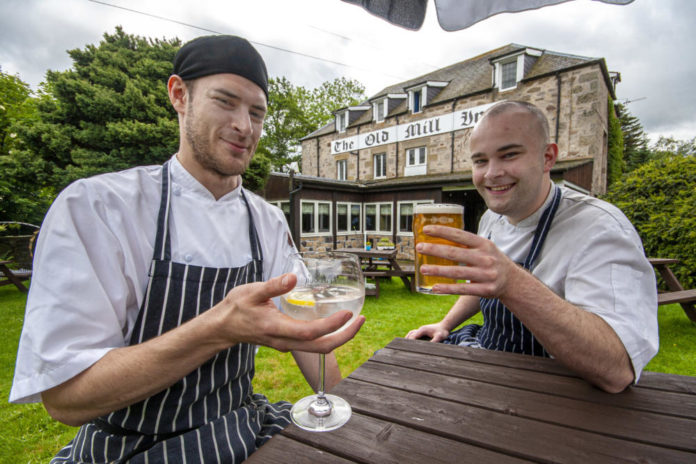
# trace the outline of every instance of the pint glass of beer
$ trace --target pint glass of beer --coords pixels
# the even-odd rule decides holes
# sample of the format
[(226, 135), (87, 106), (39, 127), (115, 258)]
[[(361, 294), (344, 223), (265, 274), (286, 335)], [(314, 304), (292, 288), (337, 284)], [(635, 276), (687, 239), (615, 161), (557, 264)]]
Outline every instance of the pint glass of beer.
[[(427, 225), (439, 225), (463, 229), (464, 225), (463, 214), (464, 210), (463, 206), (454, 204), (417, 204), (414, 209), (413, 229), (415, 245), (422, 242), (445, 244), (455, 246), (459, 246), (448, 240), (423, 234), (423, 227)], [(433, 286), (437, 283), (456, 283), (455, 279), (437, 276), (424, 276), (419, 272), (422, 264), (443, 265), (459, 265), (455, 262), (444, 258), (424, 255), (416, 252), (415, 261), (415, 275), (417, 291), (423, 293), (432, 293)]]

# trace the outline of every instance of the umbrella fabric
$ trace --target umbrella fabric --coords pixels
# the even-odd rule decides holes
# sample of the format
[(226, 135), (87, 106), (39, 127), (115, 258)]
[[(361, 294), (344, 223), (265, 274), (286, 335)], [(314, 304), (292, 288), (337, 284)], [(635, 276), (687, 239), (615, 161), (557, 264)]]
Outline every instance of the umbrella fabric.
[[(572, 0), (434, 0), (436, 7), (438, 20), (442, 28), (447, 31), (454, 31), (466, 28), (478, 22), (496, 14), (506, 12), (518, 12), (566, 2)], [(359, 5), (371, 13), (392, 23), (409, 29), (416, 30), (420, 28), (424, 21), (427, 5), (427, 0), (342, 0), (345, 2)], [(632, 2), (634, 0), (594, 0), (606, 3), (624, 5)]]

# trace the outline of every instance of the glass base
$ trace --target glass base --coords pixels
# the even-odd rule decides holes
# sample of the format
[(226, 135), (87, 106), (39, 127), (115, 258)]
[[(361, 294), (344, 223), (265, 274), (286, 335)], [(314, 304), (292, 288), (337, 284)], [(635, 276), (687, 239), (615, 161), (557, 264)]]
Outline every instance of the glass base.
[(320, 412), (317, 416), (316, 410), (322, 410), (321, 406), (317, 408), (314, 403), (318, 400), (318, 395), (312, 395), (301, 399), (295, 403), (291, 410), (291, 417), (294, 424), (305, 430), (316, 432), (322, 432), (334, 430), (344, 425), (350, 419), (352, 412), (351, 407), (347, 401), (334, 395), (326, 394), (325, 397), (329, 402), (331, 407), (329, 413)]

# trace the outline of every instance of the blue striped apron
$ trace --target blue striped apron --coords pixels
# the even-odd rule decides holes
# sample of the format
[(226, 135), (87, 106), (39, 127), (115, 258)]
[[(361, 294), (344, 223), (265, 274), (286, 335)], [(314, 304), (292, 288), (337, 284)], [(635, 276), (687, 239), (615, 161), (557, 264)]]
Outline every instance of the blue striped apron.
[[(548, 357), (548, 353), (531, 332), (510, 310), (497, 299), (481, 298), (480, 305), (484, 320), (483, 326), (471, 324), (451, 333), (442, 343), (479, 347), (493, 350), (506, 351)], [(553, 199), (543, 212), (535, 231), (531, 247), (523, 263), (518, 263), (530, 272), (539, 255), (561, 200), (561, 189), (556, 185)]]
[[(172, 386), (144, 400), (83, 425), (73, 440), (55, 456), (51, 463), (94, 463), (98, 462), (161, 463), (206, 463), (211, 462), (240, 463), (275, 433), (289, 425), (290, 402), (269, 403), (265, 396), (253, 393), (255, 345), (241, 343), (219, 353)], [(262, 280), (262, 252), (248, 203), (242, 191), (242, 196), (249, 215), (249, 237), (253, 259), (246, 265), (236, 268), (211, 268), (171, 262), (169, 224), (171, 180), (167, 161), (162, 169), (162, 192), (154, 252), (146, 294), (131, 335), (130, 345), (142, 343), (180, 325), (217, 304), (234, 286)]]

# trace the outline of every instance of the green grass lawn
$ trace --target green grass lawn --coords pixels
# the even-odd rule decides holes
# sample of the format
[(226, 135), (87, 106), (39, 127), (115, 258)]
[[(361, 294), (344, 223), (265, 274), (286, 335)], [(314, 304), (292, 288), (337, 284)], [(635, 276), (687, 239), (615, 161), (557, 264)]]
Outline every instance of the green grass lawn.
[[(15, 405), (7, 403), (13, 375), (16, 353), (23, 317), (26, 296), (10, 286), (0, 287), (0, 329), (4, 335), (0, 343), (0, 393), (4, 399), (0, 404), (0, 422), (4, 427), (0, 440), (0, 464), (45, 463), (65, 444), (73, 437), (76, 429), (53, 421), (39, 404)], [(363, 363), (378, 349), (384, 346), (395, 337), (404, 336), (408, 330), (441, 319), (456, 298), (451, 296), (434, 296), (409, 293), (400, 280), (394, 279), (391, 283), (382, 284), (379, 300), (368, 296), (362, 313), (368, 320), (353, 340), (336, 351), (342, 374), (346, 376)], [(659, 316), (661, 345), (659, 354), (648, 364), (646, 370), (696, 376), (696, 352), (693, 341), (696, 334), (696, 324), (691, 323), (678, 305), (660, 307)], [(254, 389), (265, 394), (273, 401), (282, 400), (294, 401), (312, 392), (296, 367), (291, 355), (262, 347), (257, 357)], [(481, 323), (480, 314), (475, 320)]]

